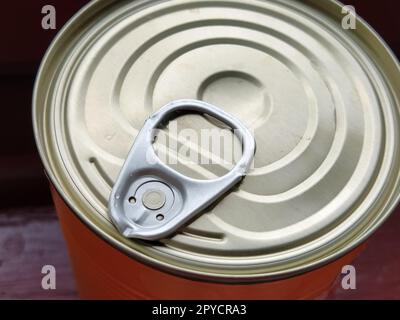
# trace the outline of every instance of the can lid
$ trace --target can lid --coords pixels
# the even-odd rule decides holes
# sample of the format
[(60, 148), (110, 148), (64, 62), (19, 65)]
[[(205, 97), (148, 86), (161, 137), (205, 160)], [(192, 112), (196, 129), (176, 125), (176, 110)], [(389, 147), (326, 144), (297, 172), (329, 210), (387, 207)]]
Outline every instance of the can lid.
[[(43, 162), (52, 181), (67, 202), (84, 221), (103, 237), (129, 254), (170, 270), (215, 279), (253, 279), (283, 276), (305, 270), (333, 259), (358, 244), (380, 224), (393, 208), (399, 197), (399, 123), (400, 79), (399, 64), (383, 42), (365, 22), (358, 18), (355, 30), (342, 29), (342, 8), (336, 1), (238, 0), (172, 0), (168, 1), (100, 1), (89, 4), (66, 25), (45, 56), (36, 83), (34, 97), (34, 124), (37, 143)], [(111, 223), (107, 208), (110, 193), (136, 135), (148, 116), (170, 101), (183, 98), (197, 99), (212, 103), (241, 119), (253, 131), (257, 144), (254, 168), (239, 187), (173, 237), (151, 244), (123, 238)], [(190, 173), (206, 179), (219, 174), (227, 168), (198, 166), (183, 168)], [(181, 123), (200, 130), (204, 120), (189, 117)], [(146, 204), (152, 207), (164, 200), (151, 194)]]

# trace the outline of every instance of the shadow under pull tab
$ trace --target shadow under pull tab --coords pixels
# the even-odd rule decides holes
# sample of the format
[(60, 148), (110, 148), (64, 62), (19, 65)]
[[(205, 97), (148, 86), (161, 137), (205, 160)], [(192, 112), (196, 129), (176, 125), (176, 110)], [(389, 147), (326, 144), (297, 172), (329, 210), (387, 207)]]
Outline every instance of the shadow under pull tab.
[[(149, 240), (159, 240), (172, 234), (190, 219), (214, 202), (244, 178), (250, 167), (255, 153), (255, 140), (251, 133), (238, 119), (218, 108), (202, 101), (192, 100), (177, 100), (166, 105), (148, 119), (139, 133), (118, 177), (111, 194), (109, 202), (109, 213), (114, 224), (125, 237)], [(190, 178), (174, 170), (162, 162), (156, 154), (152, 145), (156, 130), (176, 112), (194, 112), (209, 115), (233, 128), (235, 134), (243, 143), (243, 152), (242, 157), (232, 170), (222, 177), (212, 180), (199, 180)]]

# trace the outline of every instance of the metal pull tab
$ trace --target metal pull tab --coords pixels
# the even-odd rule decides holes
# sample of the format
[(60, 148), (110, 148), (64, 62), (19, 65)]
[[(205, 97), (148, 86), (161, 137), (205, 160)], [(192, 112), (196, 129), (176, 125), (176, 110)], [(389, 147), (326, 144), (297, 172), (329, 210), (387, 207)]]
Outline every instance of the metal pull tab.
[[(180, 227), (215, 201), (240, 181), (247, 174), (253, 159), (255, 151), (255, 140), (249, 130), (236, 118), (211, 104), (195, 100), (177, 100), (166, 105), (148, 119), (139, 133), (118, 177), (111, 194), (109, 204), (109, 212), (112, 220), (121, 233), (126, 237), (150, 240), (159, 240), (172, 234)], [(158, 158), (152, 145), (154, 140), (156, 131), (172, 114), (179, 112), (194, 112), (209, 115), (229, 126), (243, 143), (243, 150), (241, 158), (230, 172), (223, 176), (213, 180), (199, 180), (190, 178), (174, 170), (165, 164)]]

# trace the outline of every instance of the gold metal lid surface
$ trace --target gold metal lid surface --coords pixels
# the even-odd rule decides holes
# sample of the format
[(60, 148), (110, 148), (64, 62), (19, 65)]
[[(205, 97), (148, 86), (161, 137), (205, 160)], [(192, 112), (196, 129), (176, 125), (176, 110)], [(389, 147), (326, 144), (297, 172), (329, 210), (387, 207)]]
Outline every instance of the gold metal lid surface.
[[(37, 143), (49, 177), (67, 202), (82, 219), (104, 238), (130, 255), (175, 272), (215, 279), (254, 279), (283, 276), (306, 270), (333, 259), (358, 244), (380, 224), (394, 206), (399, 196), (399, 65), (384, 43), (362, 20), (357, 19), (357, 30), (344, 30), (341, 26), (341, 7), (334, 1), (306, 1), (173, 0), (169, 1), (98, 1), (88, 5), (71, 20), (55, 40), (44, 59), (36, 83), (33, 115)], [(184, 98), (200, 99), (214, 104), (238, 117), (254, 132), (257, 143), (255, 167), (236, 191), (232, 192), (174, 237), (155, 243), (124, 239), (112, 225), (107, 213), (108, 198), (115, 180), (138, 131), (147, 117), (169, 101)], [(187, 172), (203, 178), (213, 177), (227, 169), (216, 166), (211, 170), (200, 165), (186, 168)], [(199, 130), (204, 123), (189, 117), (182, 124)]]

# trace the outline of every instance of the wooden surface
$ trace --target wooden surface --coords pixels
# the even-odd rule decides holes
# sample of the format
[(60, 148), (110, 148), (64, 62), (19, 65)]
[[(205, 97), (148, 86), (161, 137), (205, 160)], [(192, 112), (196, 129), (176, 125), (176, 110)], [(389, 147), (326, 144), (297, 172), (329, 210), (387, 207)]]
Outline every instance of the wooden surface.
[[(4, 210), (0, 212), (0, 299), (73, 299), (77, 298), (74, 281), (67, 256), (66, 248), (56, 216), (52, 207), (41, 207), (37, 208), (31, 208)], [(43, 276), (41, 272), (43, 265), (53, 265), (56, 269), (56, 290), (47, 291), (42, 289), (41, 282)]]
[[(56, 216), (52, 207), (39, 207), (35, 208), (10, 209), (0, 211), (0, 299), (78, 299), (72, 272), (69, 263), (66, 248)], [(373, 236), (370, 240), (367, 248), (357, 259), (354, 264), (357, 271), (357, 289), (345, 291), (340, 287), (341, 277), (339, 276), (334, 287), (327, 297), (329, 299), (400, 299), (400, 252), (399, 248), (400, 232), (400, 211), (398, 210)], [(53, 265), (56, 269), (56, 290), (45, 291), (41, 287), (41, 270), (43, 265)]]

